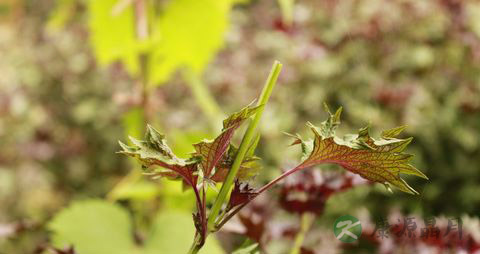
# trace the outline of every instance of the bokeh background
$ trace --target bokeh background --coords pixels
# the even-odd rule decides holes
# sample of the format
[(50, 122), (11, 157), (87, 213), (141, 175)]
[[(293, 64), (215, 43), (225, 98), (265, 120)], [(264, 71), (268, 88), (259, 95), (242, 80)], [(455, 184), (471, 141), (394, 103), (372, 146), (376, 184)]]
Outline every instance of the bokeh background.
[[(308, 135), (306, 120), (319, 124), (327, 116), (322, 106), (325, 101), (332, 107), (344, 106), (340, 134), (351, 133), (369, 123), (373, 134), (400, 125), (408, 125), (403, 137), (414, 136), (408, 152), (417, 155), (412, 163), (431, 179), (406, 178), (421, 195), (414, 196), (398, 192), (390, 193), (380, 184), (361, 184), (347, 190), (316, 194), (315, 218), (300, 253), (474, 253), (480, 249), (480, 31), (480, 2), (472, 0), (281, 0), (277, 1), (253, 0), (0, 0), (0, 253), (50, 253), (49, 246), (63, 247), (74, 239), (80, 254), (137, 253), (183, 253), (192, 238), (191, 212), (194, 207), (192, 193), (182, 191), (180, 183), (145, 179), (137, 164), (118, 154), (118, 140), (126, 140), (128, 135), (141, 138), (147, 122), (162, 131), (177, 154), (185, 157), (193, 150), (191, 144), (214, 136), (220, 128), (223, 117), (251, 102), (258, 96), (274, 59), (284, 64), (279, 82), (261, 122), (262, 136), (258, 150), (264, 168), (254, 182), (257, 187), (298, 162), (299, 154), (283, 131)], [(260, 243), (266, 253), (289, 253), (304, 215), (281, 202), (285, 200), (278, 188), (250, 206), (209, 244), (207, 253), (230, 253), (248, 238)], [(363, 219), (366, 231), (379, 218), (390, 218), (394, 223), (409, 215), (417, 218), (419, 229), (425, 217), (435, 217), (440, 228), (448, 218), (463, 218), (463, 238), (426, 241), (419, 239), (365, 237), (360, 243), (346, 246), (335, 240), (330, 227), (337, 216), (351, 214)], [(304, 183), (313, 176), (306, 175), (291, 187)], [(352, 177), (333, 167), (339, 178)]]

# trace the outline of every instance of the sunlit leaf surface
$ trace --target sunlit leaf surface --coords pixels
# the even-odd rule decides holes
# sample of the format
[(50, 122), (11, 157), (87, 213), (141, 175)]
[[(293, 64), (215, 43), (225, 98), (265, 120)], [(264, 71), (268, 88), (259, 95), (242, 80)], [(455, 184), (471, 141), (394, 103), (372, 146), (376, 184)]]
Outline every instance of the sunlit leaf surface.
[(369, 135), (368, 126), (359, 130), (358, 134), (350, 134), (342, 138), (335, 136), (335, 130), (340, 123), (341, 108), (337, 110), (335, 114), (331, 114), (327, 108), (330, 117), (318, 127), (308, 124), (314, 135), (314, 139), (309, 141), (303, 141), (297, 134), (295, 144), (301, 144), (305, 159), (296, 169), (308, 168), (319, 164), (330, 163), (336, 164), (371, 181), (385, 184), (387, 187), (391, 185), (405, 192), (413, 194), (419, 194), (400, 177), (400, 173), (414, 175), (428, 179), (423, 173), (408, 163), (414, 156), (403, 152), (413, 138), (401, 139), (395, 137), (400, 134), (404, 127), (399, 127), (389, 130), (383, 132), (381, 139), (374, 139)]

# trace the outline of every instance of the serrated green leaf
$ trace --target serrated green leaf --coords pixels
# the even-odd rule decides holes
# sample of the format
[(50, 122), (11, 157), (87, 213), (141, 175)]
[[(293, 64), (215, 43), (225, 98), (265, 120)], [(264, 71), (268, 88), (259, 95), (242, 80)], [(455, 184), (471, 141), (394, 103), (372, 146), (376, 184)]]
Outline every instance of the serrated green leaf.
[(383, 131), (381, 135), (382, 137), (382, 138), (386, 139), (395, 138), (397, 136), (406, 129), (407, 126), (400, 126), (398, 127)]
[[(236, 150), (232, 145), (229, 154), (225, 154), (229, 146), (231, 146), (230, 142), (236, 129), (259, 110), (262, 106), (255, 107), (251, 104), (239, 111), (234, 113), (224, 120), (222, 133), (218, 137), (213, 140), (206, 140), (193, 145), (196, 152), (189, 159), (183, 159), (176, 156), (172, 151), (166, 142), (165, 136), (157, 131), (152, 126), (148, 125), (144, 141), (130, 137), (132, 147), (120, 142), (119, 143), (122, 148), (121, 153), (132, 157), (138, 160), (151, 176), (156, 177), (167, 177), (171, 179), (177, 179), (182, 178), (189, 186), (196, 186), (199, 174), (200, 173), (206, 180), (223, 181), (228, 170), (236, 154)], [(237, 179), (245, 179), (250, 178), (257, 173), (260, 168), (258, 162), (259, 158), (253, 156), (249, 156), (245, 158)], [(199, 164), (202, 172), (199, 172)], [(156, 169), (153, 167), (159, 167), (162, 169)]]
[(310, 141), (303, 141), (300, 136), (293, 136), (297, 139), (293, 144), (302, 144), (302, 149), (304, 152), (304, 160), (295, 170), (312, 167), (319, 164), (328, 163), (337, 164), (350, 171), (359, 175), (368, 180), (394, 186), (403, 191), (412, 194), (419, 194), (414, 190), (400, 177), (400, 173), (414, 175), (428, 179), (423, 173), (408, 163), (413, 156), (403, 152), (413, 138), (401, 139), (394, 138), (406, 127), (398, 127), (390, 130), (384, 131), (381, 138), (377, 140), (370, 137), (369, 133), (368, 126), (359, 130), (358, 134), (354, 135), (347, 135), (343, 138), (335, 136), (335, 130), (340, 123), (341, 108), (332, 115), (326, 106), (326, 109), (329, 114), (329, 118), (318, 127), (308, 124), (314, 135), (314, 139)]
[[(151, 176), (156, 177), (162, 176), (175, 179), (182, 178), (186, 184), (193, 187), (196, 186), (198, 175), (196, 174), (198, 169), (197, 166), (198, 162), (197, 158), (193, 157), (186, 160), (177, 157), (166, 143), (165, 136), (157, 131), (152, 126), (148, 125), (144, 141), (129, 137), (134, 146), (129, 146), (119, 141), (119, 143), (123, 150), (118, 153), (121, 153), (130, 156), (138, 160)], [(154, 167), (159, 167), (162, 169), (152, 168)]]

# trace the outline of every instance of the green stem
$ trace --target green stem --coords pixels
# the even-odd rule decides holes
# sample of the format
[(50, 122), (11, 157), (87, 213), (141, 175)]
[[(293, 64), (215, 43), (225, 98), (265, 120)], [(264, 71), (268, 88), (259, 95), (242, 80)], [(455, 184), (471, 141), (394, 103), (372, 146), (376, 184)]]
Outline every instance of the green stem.
[(216, 101), (205, 85), (197, 74), (192, 71), (187, 70), (183, 73), (186, 81), (191, 90), (194, 97), (199, 106), (209, 119), (211, 123), (221, 122), (223, 115)]
[(200, 250), (202, 246), (201, 244), (200, 246), (200, 237), (198, 233), (195, 237), (195, 238), (192, 244), (188, 253), (186, 254), (197, 254)]
[(307, 233), (311, 226), (314, 220), (314, 215), (310, 213), (303, 213), (301, 219), (301, 226), (300, 230), (296, 236), (295, 239), (294, 244), (290, 252), (290, 254), (299, 254), (305, 238)]
[(199, 252), (200, 248), (200, 246), (198, 245), (193, 245), (191, 249), (189, 250), (188, 254), (197, 254)]
[(244, 207), (265, 191), (272, 187), (277, 183), (288, 176), (304, 168), (300, 165), (296, 167), (285, 172), (268, 183), (256, 191), (256, 195), (251, 199), (249, 201), (242, 204), (236, 207), (232, 210), (226, 215), (221, 217), (221, 221), (220, 221), (215, 225), (215, 229), (218, 230), (229, 220), (239, 212)]
[[(258, 125), (265, 107), (262, 107), (255, 115), (255, 117), (251, 120), (249, 125), (243, 138), (233, 164), (222, 186), (213, 206), (208, 219), (208, 227), (209, 231), (214, 231), (217, 217), (226, 198), (229, 193), (241, 164), (245, 156), (249, 149), (252, 140), (255, 134), (255, 131)], [(272, 67), (271, 71), (263, 89), (259, 100), (257, 104), (258, 106), (267, 104), (272, 91), (276, 84), (279, 75), (283, 65), (277, 61), (275, 61)]]

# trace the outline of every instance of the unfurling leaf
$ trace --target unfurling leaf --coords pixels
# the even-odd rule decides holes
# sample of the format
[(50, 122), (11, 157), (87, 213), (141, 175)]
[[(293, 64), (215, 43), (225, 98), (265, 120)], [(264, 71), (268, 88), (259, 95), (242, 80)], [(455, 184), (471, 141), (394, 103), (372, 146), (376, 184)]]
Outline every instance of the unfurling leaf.
[(238, 181), (236, 181), (230, 197), (227, 209), (228, 210), (235, 207), (239, 205), (241, 205), (250, 201), (258, 195), (259, 194), (246, 183), (241, 183)]
[[(227, 175), (229, 170), (232, 166), (238, 150), (238, 148), (231, 144), (221, 161), (217, 164), (215, 174), (210, 178), (215, 182), (223, 182)], [(262, 166), (259, 164), (260, 158), (255, 156), (246, 156), (243, 160), (239, 170), (236, 176), (237, 179), (241, 181), (247, 181), (251, 179), (258, 174)]]
[[(232, 163), (228, 164), (233, 152), (236, 154), (236, 149), (232, 146), (229, 150), (229, 154), (225, 154), (230, 145), (230, 142), (236, 129), (246, 120), (257, 112), (262, 106), (253, 107), (249, 105), (241, 110), (233, 114), (223, 121), (223, 127), (222, 132), (218, 137), (213, 140), (206, 140), (193, 145), (196, 151), (194, 155), (201, 158), (201, 165), (204, 177), (208, 179), (212, 177), (213, 170), (216, 166), (217, 173), (222, 170), (224, 170), (226, 166), (230, 167)], [(217, 176), (217, 180), (220, 180), (221, 176)], [(219, 167), (220, 163), (223, 166)], [(219, 173), (223, 175), (223, 172)]]
[(155, 176), (162, 176), (175, 179), (181, 178), (190, 186), (196, 186), (198, 176), (196, 173), (197, 169), (198, 159), (194, 157), (187, 160), (179, 158), (173, 153), (166, 143), (165, 136), (161, 134), (151, 126), (148, 124), (145, 140), (140, 140), (130, 137), (131, 140), (134, 146), (128, 146), (121, 142), (119, 142), (123, 150), (119, 152), (137, 159), (141, 163), (144, 168), (149, 169), (155, 166), (163, 168), (161, 169), (156, 169), (149, 172), (150, 175)]
[(400, 173), (414, 175), (428, 179), (423, 173), (408, 163), (414, 156), (403, 152), (413, 138), (401, 139), (395, 138), (406, 127), (399, 127), (389, 130), (383, 132), (381, 138), (377, 140), (370, 137), (368, 130), (368, 126), (359, 130), (358, 134), (347, 135), (343, 138), (335, 136), (335, 130), (340, 122), (341, 107), (338, 109), (335, 114), (331, 114), (326, 106), (326, 109), (329, 114), (329, 118), (318, 127), (308, 123), (314, 135), (314, 139), (309, 141), (303, 141), (298, 135), (294, 136), (297, 140), (292, 144), (301, 144), (304, 155), (304, 160), (295, 170), (312, 167), (319, 164), (328, 163), (336, 164), (371, 181), (385, 184), (387, 188), (391, 185), (405, 192), (412, 194), (419, 194), (400, 177)]
[[(177, 157), (172, 151), (166, 143), (165, 136), (161, 134), (151, 126), (148, 125), (144, 141), (130, 137), (133, 146), (129, 146), (121, 142), (119, 142), (123, 150), (119, 152), (137, 159), (147, 171), (148, 174), (154, 177), (166, 177), (172, 179), (182, 179), (187, 185), (196, 186), (200, 174), (206, 181), (223, 182), (232, 164), (237, 152), (237, 148), (230, 143), (236, 129), (246, 120), (257, 112), (262, 106), (254, 107), (250, 105), (233, 114), (223, 121), (223, 129), (220, 135), (212, 141), (203, 141), (194, 145), (195, 151), (190, 158), (184, 159)], [(260, 168), (258, 162), (259, 158), (252, 155), (246, 157), (242, 163), (237, 179), (242, 180), (247, 180), (253, 177), (257, 173)]]

